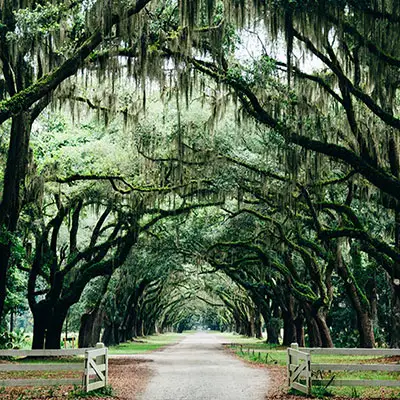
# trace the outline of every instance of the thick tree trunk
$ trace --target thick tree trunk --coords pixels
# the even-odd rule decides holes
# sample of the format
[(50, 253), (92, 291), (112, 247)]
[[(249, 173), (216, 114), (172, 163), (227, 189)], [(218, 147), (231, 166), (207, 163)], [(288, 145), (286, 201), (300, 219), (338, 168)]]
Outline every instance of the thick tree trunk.
[(37, 304), (31, 309), (34, 321), (33, 328), (33, 334), (32, 349), (60, 349), (63, 324), (65, 320), (69, 307), (56, 304), (50, 304), (48, 300), (43, 300)]
[[(392, 291), (392, 324), (391, 331), (390, 344), (392, 348), (400, 348), (400, 285), (396, 284), (393, 284)], [(400, 275), (398, 279), (400, 280)]]
[(367, 311), (363, 313), (357, 314), (357, 318), (358, 328), (360, 336), (360, 348), (371, 348), (375, 347), (375, 338), (373, 328), (373, 322), (371, 316)]
[(256, 309), (255, 315), (254, 326), (255, 332), (255, 336), (257, 339), (261, 339), (262, 337), (262, 332), (261, 317), (260, 312), (257, 310)]
[(305, 342), (304, 323), (304, 318), (301, 314), (300, 316), (297, 316), (294, 322), (295, 323), (296, 331), (296, 343), (298, 343), (300, 347), (305, 347)]
[(279, 342), (279, 324), (277, 323), (278, 319), (272, 316), (271, 307), (267, 305), (261, 308), (261, 310), (262, 317), (263, 317), (266, 328), (267, 334), (267, 340), (266, 342), (270, 344), (278, 344)]
[(277, 324), (270, 321), (269, 320), (267, 324), (266, 322), (267, 336), (267, 343), (272, 344), (279, 344), (279, 327)]
[(51, 321), (49, 321), (46, 334), (45, 347), (47, 349), (61, 349), (61, 340), (63, 324), (65, 320), (67, 313), (68, 309), (59, 309), (55, 308)]
[(308, 342), (309, 347), (321, 347), (323, 346), (320, 332), (318, 324), (315, 318), (315, 314), (313, 311), (312, 306), (306, 303), (303, 305), (306, 322), (309, 344)]
[(291, 311), (284, 311), (282, 312), (283, 322), (283, 346), (289, 346), (297, 340), (296, 327), (294, 321), (294, 317)]
[[(393, 271), (391, 279), (392, 291), (392, 313), (391, 320), (392, 322), (390, 344), (392, 348), (400, 348), (400, 263), (394, 263), (393, 267)], [(400, 250), (400, 209), (397, 209), (395, 216), (395, 244), (397, 249)]]
[(104, 312), (98, 304), (92, 312), (83, 314), (81, 318), (81, 323), (79, 333), (79, 339), (78, 344), (79, 348), (94, 347), (98, 341), (99, 343), (103, 318), (104, 316)]
[(11, 242), (7, 234), (13, 234), (16, 229), (21, 209), (21, 188), (24, 182), (27, 171), (31, 125), (31, 120), (29, 112), (24, 112), (12, 118), (12, 122), (9, 147), (3, 185), (3, 194), (0, 206), (0, 240), (0, 270), (0, 321), (3, 316), (4, 306), (6, 295), (6, 290), (7, 274), (11, 252)]
[(357, 324), (359, 335), (359, 345), (363, 348), (374, 348), (375, 341), (373, 329), (372, 316), (370, 312), (370, 306), (366, 297), (366, 295), (363, 299), (354, 281), (354, 277), (350, 274), (343, 260), (339, 240), (337, 246), (336, 262), (337, 270), (339, 275), (342, 279), (347, 294), (357, 315)]
[(105, 327), (102, 338), (102, 342), (107, 346), (115, 345), (116, 343), (114, 334), (115, 334), (114, 324), (106, 324)]
[(47, 307), (40, 303), (32, 310), (33, 316), (33, 332), (32, 349), (45, 349), (45, 342), (47, 325), (49, 317), (49, 311)]
[(331, 336), (330, 330), (327, 324), (326, 319), (326, 313), (324, 312), (320, 309), (316, 314), (315, 319), (317, 323), (319, 330), (321, 339), (322, 347), (327, 348), (332, 348), (334, 347), (333, 342)]

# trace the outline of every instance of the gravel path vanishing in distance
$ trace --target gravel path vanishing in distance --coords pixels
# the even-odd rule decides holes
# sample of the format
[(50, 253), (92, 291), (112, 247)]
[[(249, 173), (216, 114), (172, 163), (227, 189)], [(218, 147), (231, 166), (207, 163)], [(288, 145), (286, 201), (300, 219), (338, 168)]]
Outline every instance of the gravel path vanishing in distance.
[(152, 375), (146, 389), (139, 399), (144, 400), (264, 400), (268, 389), (268, 377), (266, 369), (249, 366), (224, 350), (222, 344), (223, 338), (208, 332), (198, 332), (194, 334), (186, 336), (182, 341), (159, 352), (141, 356), (145, 359), (150, 359), (154, 361), (149, 365), (152, 371)]

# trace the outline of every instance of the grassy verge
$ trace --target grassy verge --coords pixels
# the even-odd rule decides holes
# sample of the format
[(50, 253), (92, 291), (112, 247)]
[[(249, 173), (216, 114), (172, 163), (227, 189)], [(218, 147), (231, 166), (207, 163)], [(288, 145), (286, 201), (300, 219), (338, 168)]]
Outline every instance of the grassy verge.
[(139, 354), (148, 352), (158, 350), (168, 345), (176, 343), (185, 337), (189, 333), (185, 333), (181, 334), (174, 333), (170, 333), (137, 338), (133, 341), (129, 341), (118, 345), (109, 347), (109, 354), (114, 354), (118, 355), (125, 354)]
[[(249, 362), (263, 365), (274, 365), (286, 370), (287, 351), (286, 348), (268, 345), (261, 340), (230, 334), (222, 334), (226, 341), (226, 346), (239, 357)], [(393, 388), (367, 387), (313, 387), (313, 396), (320, 398), (324, 398), (335, 397), (339, 398), (388, 399), (400, 399), (400, 382), (399, 387)], [(363, 371), (355, 372), (338, 372), (331, 373), (316, 373), (316, 379), (330, 379), (333, 377), (337, 379), (350, 380), (362, 379), (379, 380), (395, 380), (400, 381), (400, 373), (376, 372)], [(361, 363), (363, 364), (388, 363), (392, 361), (381, 357), (365, 356), (314, 355), (312, 356), (312, 362), (318, 363), (347, 364), (356, 364)], [(281, 384), (284, 385), (284, 377)]]

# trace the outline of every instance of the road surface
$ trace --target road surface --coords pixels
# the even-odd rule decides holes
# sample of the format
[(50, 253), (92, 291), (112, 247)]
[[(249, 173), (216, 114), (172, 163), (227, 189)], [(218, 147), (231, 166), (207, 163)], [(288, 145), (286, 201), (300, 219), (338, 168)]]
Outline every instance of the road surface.
[(232, 355), (224, 351), (222, 346), (223, 338), (208, 332), (199, 332), (184, 338), (181, 342), (162, 351), (144, 356), (154, 361), (150, 365), (153, 370), (153, 375), (146, 389), (140, 398), (142, 400), (264, 400), (268, 386), (268, 377), (265, 369), (253, 367), (247, 365)]

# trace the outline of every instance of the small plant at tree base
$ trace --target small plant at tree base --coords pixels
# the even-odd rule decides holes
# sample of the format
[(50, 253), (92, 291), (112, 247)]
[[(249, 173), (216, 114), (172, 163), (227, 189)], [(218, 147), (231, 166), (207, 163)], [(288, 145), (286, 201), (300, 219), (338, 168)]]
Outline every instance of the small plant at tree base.
[(318, 398), (322, 398), (329, 397), (333, 396), (332, 392), (331, 392), (325, 387), (316, 387), (311, 391), (313, 391), (313, 395)]
[(360, 397), (356, 387), (352, 387), (351, 390), (351, 395), (353, 398), (357, 398)]
[(93, 398), (97, 397), (101, 398), (108, 397), (114, 397), (115, 395), (114, 390), (111, 386), (107, 386), (105, 387), (97, 390), (91, 391), (87, 393), (81, 388), (76, 388), (71, 392), (69, 393), (68, 397), (73, 399), (78, 398), (83, 398), (88, 397)]

